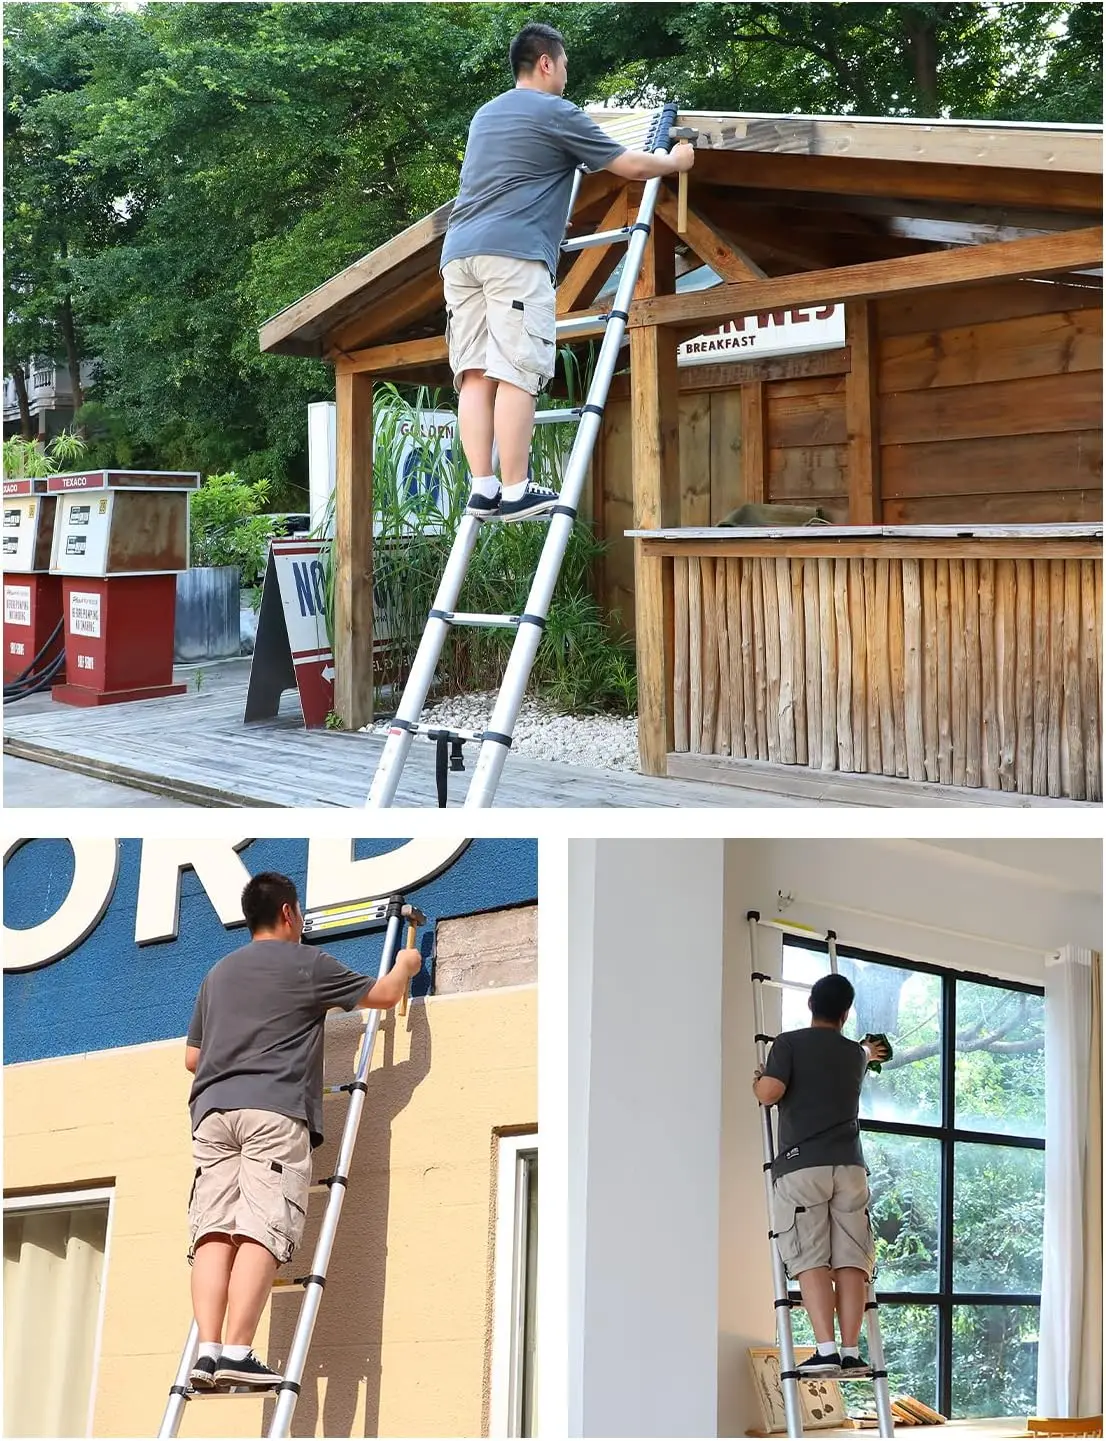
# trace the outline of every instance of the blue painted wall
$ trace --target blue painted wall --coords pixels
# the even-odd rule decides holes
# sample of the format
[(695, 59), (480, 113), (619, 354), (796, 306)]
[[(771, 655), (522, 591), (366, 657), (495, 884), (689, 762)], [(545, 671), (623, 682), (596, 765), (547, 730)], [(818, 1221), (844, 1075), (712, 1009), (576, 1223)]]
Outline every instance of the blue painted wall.
[[(181, 876), (179, 936), (174, 941), (140, 947), (133, 940), (142, 842), (121, 840), (118, 882), (108, 909), (95, 931), (76, 949), (58, 961), (35, 970), (4, 975), (4, 1062), (36, 1060), (184, 1036), (203, 975), (223, 956), (249, 939), (244, 927), (224, 929), (194, 871)], [(537, 841), (516, 839), (475, 839), (447, 872), (406, 896), (426, 913), (429, 922), (419, 939), (424, 956), (431, 956), (436, 921), (537, 899)], [(31, 928), (52, 916), (67, 896), (73, 878), (73, 853), (66, 840), (38, 839), (18, 848), (4, 868), (4, 922), (12, 929)], [(239, 852), (250, 874), (273, 869), (288, 874), (305, 893), (308, 842), (304, 839), (257, 839)], [(375, 975), (383, 946), (382, 931), (364, 937), (327, 942), (327, 949), (351, 968)], [(383, 854), (406, 842), (390, 839), (355, 841), (356, 860)], [(428, 961), (414, 983), (414, 994), (426, 994), (430, 982)]]

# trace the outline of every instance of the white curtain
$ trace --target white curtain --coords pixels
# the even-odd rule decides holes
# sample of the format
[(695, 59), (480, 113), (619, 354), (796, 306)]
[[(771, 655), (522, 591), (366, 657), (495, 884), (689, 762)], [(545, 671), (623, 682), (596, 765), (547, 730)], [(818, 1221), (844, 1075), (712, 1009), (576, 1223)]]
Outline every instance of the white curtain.
[(103, 1204), (8, 1213), (4, 1219), (4, 1435), (11, 1437), (86, 1436), (106, 1235), (107, 1205)]
[(1046, 1178), (1043, 1277), (1038, 1356), (1037, 1412), (1043, 1417), (1084, 1417), (1102, 1414), (1102, 1142), (1101, 955), (1083, 948), (1068, 947), (1046, 959), (1045, 990), (1046, 1064)]

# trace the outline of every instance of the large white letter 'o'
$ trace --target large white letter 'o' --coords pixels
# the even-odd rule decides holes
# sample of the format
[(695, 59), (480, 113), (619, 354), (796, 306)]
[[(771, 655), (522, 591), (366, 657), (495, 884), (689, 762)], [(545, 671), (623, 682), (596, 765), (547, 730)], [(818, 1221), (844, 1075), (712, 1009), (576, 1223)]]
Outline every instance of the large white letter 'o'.
[[(94, 930), (106, 911), (113, 895), (118, 875), (119, 845), (118, 840), (69, 838), (75, 861), (73, 880), (67, 897), (53, 916), (36, 926), (20, 930), (3, 926), (3, 969), (8, 972), (31, 969), (58, 959), (74, 949)], [(29, 842), (29, 837), (13, 841), (4, 851), (4, 863), (21, 846)]]

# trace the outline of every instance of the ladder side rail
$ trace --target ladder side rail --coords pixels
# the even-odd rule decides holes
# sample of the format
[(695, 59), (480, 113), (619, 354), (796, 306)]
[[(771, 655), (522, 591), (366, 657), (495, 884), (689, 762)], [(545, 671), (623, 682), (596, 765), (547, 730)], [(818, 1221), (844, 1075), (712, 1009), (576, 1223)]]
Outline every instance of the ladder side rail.
[(177, 1371), (174, 1378), (158, 1433), (159, 1438), (177, 1436), (184, 1409), (187, 1404), (191, 1369), (195, 1361), (198, 1348), (199, 1329), (197, 1321), (193, 1318)]
[[(769, 1242), (772, 1266), (777, 1338), (779, 1350), (781, 1382), (788, 1437), (803, 1437), (802, 1409), (798, 1386), (791, 1319), (791, 1304), (788, 1279), (774, 1232), (773, 1182), (771, 1166), (775, 1158), (775, 1151), (770, 1108), (758, 1103), (761, 1115), (764, 1162), (763, 1171), (769, 1229)], [(753, 980), (753, 989), (758, 1063), (762, 1068), (767, 1058), (768, 1044), (764, 1037), (764, 1012), (761, 981)], [(760, 973), (757, 942), (758, 936), (759, 914), (750, 910), (747, 916), (749, 925), (752, 971), (754, 975)]]
[[(394, 799), (414, 734), (409, 727), (419, 723), (451, 625), (431, 614), (422, 635), (366, 801), (367, 808), (387, 808)], [(451, 612), (455, 609), (482, 523), (478, 517), (466, 515), (461, 519), (432, 607), (434, 611)]]
[(875, 1393), (878, 1427), (878, 1434), (881, 1438), (894, 1437), (895, 1433), (886, 1365), (879, 1320), (879, 1309), (874, 1282), (870, 1280), (865, 1316), (868, 1341), (869, 1363), (874, 1374), (873, 1384)]
[[(373, 1009), (368, 1012), (362, 1034), (361, 1047), (334, 1174), (340, 1181), (330, 1187), (326, 1210), (312, 1258), (310, 1276), (326, 1278), (347, 1187), (344, 1183), (348, 1176), (365, 1101), (365, 1086), (381, 1021), (381, 1010)], [(309, 1348), (322, 1299), (324, 1285), (310, 1280), (305, 1288), (282, 1383), (277, 1390), (277, 1399), (267, 1436), (287, 1437), (298, 1399)], [(392, 968), (399, 946), (403, 920), (401, 906), (389, 916), (379, 973), (382, 978)]]
[[(527, 616), (546, 617), (575, 522), (576, 512), (601, 426), (603, 410), (624, 337), (630, 304), (637, 284), (662, 180), (659, 176), (647, 182), (630, 239), (620, 282), (612, 305), (583, 416), (578, 427), (537, 570), (524, 608)], [(525, 622), (519, 627), (464, 804), (465, 808), (490, 807), (508, 752), (527, 684), (544, 631), (541, 623)], [(676, 114), (676, 106), (665, 106), (653, 153), (668, 151), (667, 131)]]

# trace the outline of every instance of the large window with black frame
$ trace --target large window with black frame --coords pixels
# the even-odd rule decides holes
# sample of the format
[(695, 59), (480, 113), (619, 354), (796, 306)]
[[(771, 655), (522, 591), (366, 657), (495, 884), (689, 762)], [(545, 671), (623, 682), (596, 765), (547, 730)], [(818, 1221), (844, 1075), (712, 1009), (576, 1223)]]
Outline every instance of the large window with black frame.
[[(908, 1393), (951, 1417), (1011, 1417), (1034, 1410), (1043, 1239), (1045, 1086), (1043, 989), (839, 947), (839, 969), (855, 985), (856, 1001), (845, 1034), (887, 1033), (893, 1043), (894, 1058), (866, 1080), (859, 1114), (872, 1194), (871, 1216), (877, 1244), (877, 1295), (892, 1394)], [(829, 969), (825, 944), (786, 939), (783, 949), (783, 978), (810, 985)], [(803, 993), (784, 990), (783, 1028), (798, 1028), (810, 1022)], [(813, 1341), (804, 1311), (793, 1310), (797, 1343)]]

